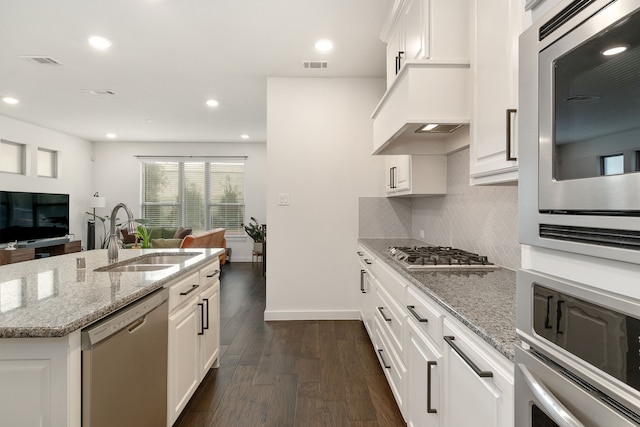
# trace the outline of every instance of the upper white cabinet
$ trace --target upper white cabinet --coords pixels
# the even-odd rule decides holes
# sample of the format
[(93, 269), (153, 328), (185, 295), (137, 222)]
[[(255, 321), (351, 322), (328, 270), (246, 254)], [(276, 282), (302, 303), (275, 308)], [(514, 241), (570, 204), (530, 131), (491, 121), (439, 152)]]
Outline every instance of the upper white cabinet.
[(446, 194), (447, 186), (447, 160), (445, 155), (391, 155), (385, 157), (385, 192), (388, 197), (393, 196), (434, 195)]
[[(469, 8), (466, 0), (396, 0), (381, 32), (381, 38), (387, 45), (387, 91), (373, 113), (374, 129), (374, 154), (426, 154), (446, 152), (445, 144), (449, 134), (445, 132), (433, 133), (415, 132), (426, 124), (455, 125), (469, 123)], [(431, 146), (425, 149), (419, 146), (425, 144)]]
[(524, 9), (522, 3), (509, 0), (472, 0), (472, 48), (471, 61), (472, 83), (472, 102), (470, 142), (470, 180), (472, 185), (501, 183), (517, 181), (518, 177), (517, 114), (518, 96), (517, 92), (518, 78), (518, 41)]

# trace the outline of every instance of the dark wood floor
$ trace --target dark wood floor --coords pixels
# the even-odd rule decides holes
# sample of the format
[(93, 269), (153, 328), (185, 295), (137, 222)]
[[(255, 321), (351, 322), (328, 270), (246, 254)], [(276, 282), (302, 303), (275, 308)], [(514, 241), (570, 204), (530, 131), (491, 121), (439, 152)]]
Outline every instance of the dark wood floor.
[(296, 427), (329, 426), (377, 427), (386, 426), (405, 426), (362, 323), (358, 321), (307, 321), (263, 322), (265, 304), (265, 285), (260, 264), (234, 263), (224, 267), (221, 288), (221, 352), (220, 367), (209, 372), (174, 427), (245, 426)]

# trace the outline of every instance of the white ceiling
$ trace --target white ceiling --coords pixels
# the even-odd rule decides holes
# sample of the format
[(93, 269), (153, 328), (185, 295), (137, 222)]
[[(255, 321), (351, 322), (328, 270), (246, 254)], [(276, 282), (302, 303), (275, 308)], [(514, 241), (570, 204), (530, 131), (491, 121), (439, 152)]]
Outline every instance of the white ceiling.
[[(266, 142), (266, 79), (271, 76), (314, 77), (384, 77), (385, 46), (379, 38), (380, 28), (393, 0), (0, 0), (0, 97), (11, 96), (21, 101), (13, 106), (0, 102), (0, 114), (94, 141), (104, 141), (108, 132), (116, 133), (124, 141), (226, 142), (241, 141), (240, 134), (250, 134), (249, 141)], [(94, 34), (109, 38), (114, 44), (108, 51), (97, 51), (88, 46), (87, 37)], [(335, 44), (331, 53), (317, 53), (312, 46), (319, 38), (330, 38)], [(61, 66), (33, 64), (20, 56), (49, 56), (60, 62)], [(302, 70), (302, 60), (325, 60), (329, 62), (327, 70)], [(95, 96), (82, 91), (112, 89), (116, 96)], [(205, 106), (205, 101), (212, 98), (221, 103), (215, 110)]]

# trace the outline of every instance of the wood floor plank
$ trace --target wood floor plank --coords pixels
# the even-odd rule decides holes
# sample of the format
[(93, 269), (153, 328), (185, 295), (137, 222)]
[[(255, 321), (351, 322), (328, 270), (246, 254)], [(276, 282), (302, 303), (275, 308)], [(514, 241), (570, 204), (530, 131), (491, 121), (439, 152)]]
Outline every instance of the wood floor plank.
[(233, 427), (237, 426), (298, 427), (393, 427), (405, 425), (382, 371), (364, 326), (361, 321), (290, 321), (264, 322), (266, 291), (261, 269), (252, 267), (250, 263), (235, 263), (224, 266), (221, 287), (221, 345), (220, 368), (210, 371), (173, 427)]

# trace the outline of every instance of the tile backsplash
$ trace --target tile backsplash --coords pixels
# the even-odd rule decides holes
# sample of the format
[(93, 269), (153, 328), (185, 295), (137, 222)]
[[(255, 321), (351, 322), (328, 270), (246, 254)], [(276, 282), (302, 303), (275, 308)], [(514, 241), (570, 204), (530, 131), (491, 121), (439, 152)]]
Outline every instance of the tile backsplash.
[[(491, 262), (510, 269), (520, 268), (520, 246), (518, 240), (518, 217), (517, 186), (469, 186), (469, 150), (465, 149), (448, 156), (448, 176), (447, 195), (411, 198), (361, 198), (359, 202), (359, 236), (365, 238), (402, 238), (411, 237), (434, 245), (451, 246), (488, 256)], [(420, 237), (420, 230), (424, 230), (424, 238)]]

